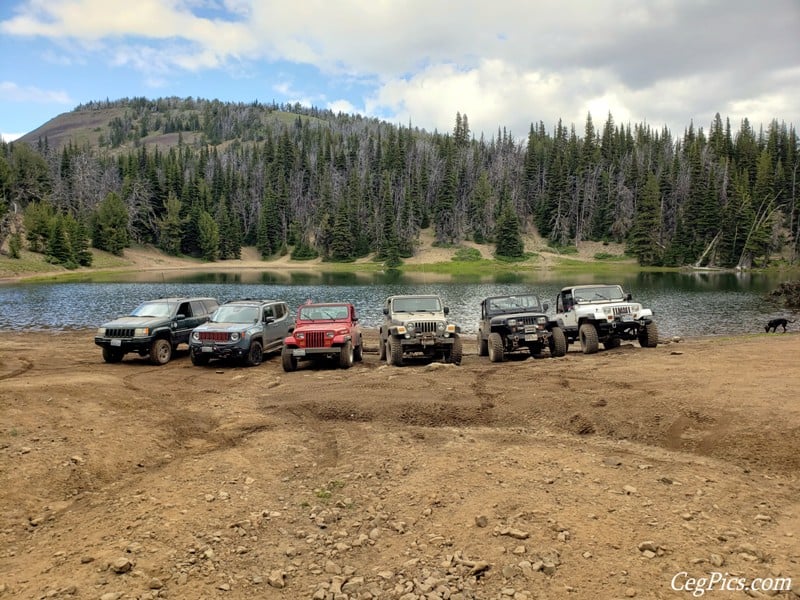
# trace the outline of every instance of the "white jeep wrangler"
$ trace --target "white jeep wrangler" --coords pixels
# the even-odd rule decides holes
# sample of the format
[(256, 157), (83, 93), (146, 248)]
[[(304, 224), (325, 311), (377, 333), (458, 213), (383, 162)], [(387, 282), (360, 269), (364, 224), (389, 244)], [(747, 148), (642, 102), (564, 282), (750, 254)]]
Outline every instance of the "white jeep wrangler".
[(641, 347), (656, 347), (658, 343), (658, 332), (652, 310), (643, 308), (641, 304), (633, 302), (630, 293), (625, 293), (620, 285), (593, 284), (567, 287), (563, 288), (557, 298), (554, 319), (562, 329), (569, 344), (579, 339), (584, 353), (589, 354), (597, 352), (601, 341), (606, 349), (617, 348), (622, 340), (638, 340)]

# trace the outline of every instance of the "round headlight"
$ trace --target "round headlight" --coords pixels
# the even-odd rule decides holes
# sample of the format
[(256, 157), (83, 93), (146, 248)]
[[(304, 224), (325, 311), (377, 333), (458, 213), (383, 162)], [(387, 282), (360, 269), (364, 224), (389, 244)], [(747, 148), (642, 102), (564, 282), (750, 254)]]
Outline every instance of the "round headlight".
[(234, 342), (238, 341), (240, 337), (240, 333), (238, 332), (231, 332), (230, 335), (230, 340)]
[(508, 326), (513, 327), (517, 325), (517, 320), (515, 319), (508, 319), (507, 324)]
[(302, 340), (305, 338), (305, 334), (303, 332), (299, 332), (295, 334), (295, 338), (298, 340)]
[(547, 318), (543, 316), (541, 316), (537, 318), (537, 323), (540, 324), (546, 324), (547, 322)]
[(414, 333), (415, 329), (414, 324), (412, 323), (407, 323), (406, 325), (406, 329), (408, 333)]
[(437, 325), (437, 330), (441, 332), (445, 330), (445, 323), (443, 322), (439, 322)]
[(197, 331), (193, 331), (192, 334), (192, 338), (195, 340), (200, 340), (200, 333)]

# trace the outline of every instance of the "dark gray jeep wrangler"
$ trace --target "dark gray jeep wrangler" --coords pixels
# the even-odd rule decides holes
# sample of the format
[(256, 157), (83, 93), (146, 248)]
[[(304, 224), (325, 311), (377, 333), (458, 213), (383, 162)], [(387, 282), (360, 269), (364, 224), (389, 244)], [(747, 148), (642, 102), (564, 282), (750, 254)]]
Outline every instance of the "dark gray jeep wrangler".
[(492, 362), (502, 362), (507, 354), (523, 351), (528, 352), (535, 357), (543, 356), (544, 350), (548, 349), (551, 357), (565, 356), (567, 348), (566, 338), (563, 331), (555, 321), (549, 319), (546, 314), (549, 305), (543, 304), (535, 294), (523, 294), (521, 295), (488, 297), (481, 302), (481, 317), (477, 339), (479, 356), (488, 356)]
[(97, 330), (94, 343), (101, 347), (104, 360), (109, 363), (120, 362), (126, 353), (135, 352), (142, 356), (149, 356), (152, 363), (162, 365), (168, 363), (179, 344), (188, 344), (190, 334), (194, 328), (207, 321), (218, 306), (218, 300), (211, 298), (162, 298), (142, 303), (127, 316), (118, 318), (103, 325)]

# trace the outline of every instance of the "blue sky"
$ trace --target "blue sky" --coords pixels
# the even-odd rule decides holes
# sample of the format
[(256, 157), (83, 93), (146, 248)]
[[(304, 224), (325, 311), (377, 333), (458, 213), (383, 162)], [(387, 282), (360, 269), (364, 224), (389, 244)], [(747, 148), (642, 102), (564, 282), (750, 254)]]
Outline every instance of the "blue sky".
[(799, 0), (495, 0), (293, 0), (0, 0), (0, 134), (7, 142), (84, 102), (125, 97), (204, 97), (229, 101), (296, 102), (441, 131), (453, 130), (456, 112), (467, 114), (473, 134), (491, 137), (503, 126), (519, 139), (525, 137), (531, 123), (542, 120), (550, 131), (559, 118), (582, 132), (588, 112), (600, 127), (611, 111), (616, 123), (646, 123), (681, 135), (690, 122), (706, 129), (717, 111), (736, 128), (746, 116), (756, 128), (774, 119), (800, 125), (800, 11)]

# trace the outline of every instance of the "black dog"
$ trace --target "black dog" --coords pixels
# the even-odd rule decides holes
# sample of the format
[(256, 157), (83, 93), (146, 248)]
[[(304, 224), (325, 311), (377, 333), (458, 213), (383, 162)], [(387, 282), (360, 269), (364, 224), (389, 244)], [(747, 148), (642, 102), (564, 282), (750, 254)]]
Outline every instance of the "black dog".
[(777, 318), (769, 321), (764, 330), (768, 333), (772, 330), (772, 332), (777, 333), (777, 327), (782, 326), (784, 334), (786, 332), (787, 324), (789, 323), (793, 323), (796, 321), (783, 318)]

